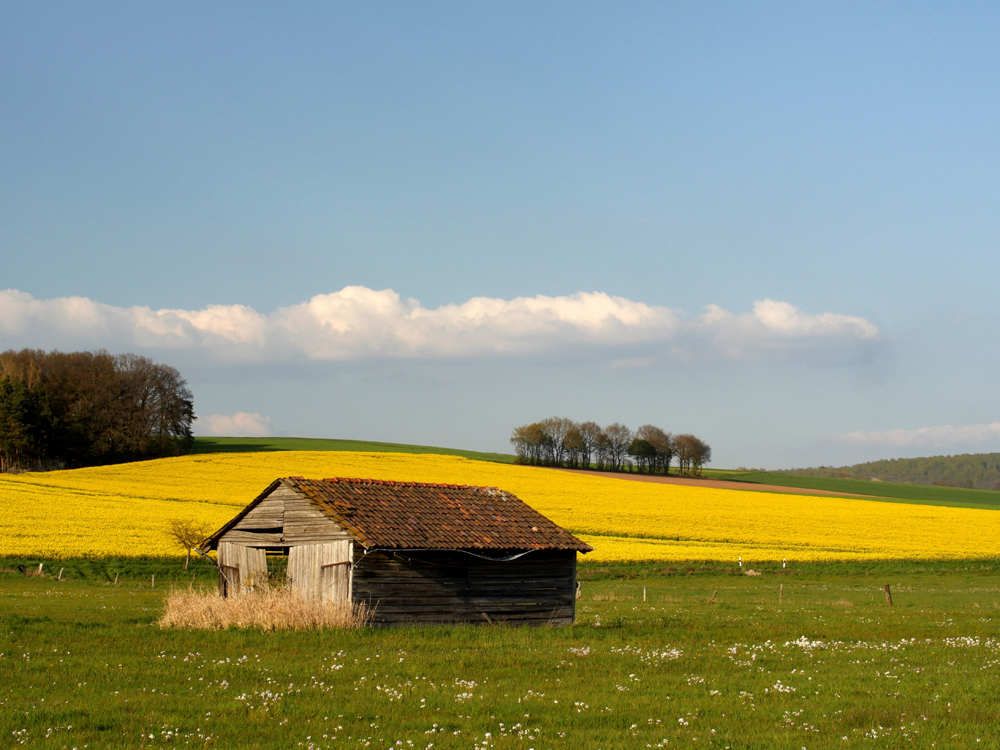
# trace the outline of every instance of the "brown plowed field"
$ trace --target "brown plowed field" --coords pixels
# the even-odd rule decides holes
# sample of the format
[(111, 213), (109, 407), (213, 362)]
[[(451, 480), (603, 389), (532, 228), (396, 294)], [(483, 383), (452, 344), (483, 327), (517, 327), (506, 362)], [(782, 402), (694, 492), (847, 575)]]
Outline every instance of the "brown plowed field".
[(629, 481), (638, 481), (712, 488), (728, 489), (744, 491), (772, 492), (792, 494), (817, 495), (851, 497), (866, 497), (860, 495), (824, 490), (733, 481), (704, 479), (674, 476), (665, 476), (567, 469), (556, 470), (592, 476), (598, 476)]

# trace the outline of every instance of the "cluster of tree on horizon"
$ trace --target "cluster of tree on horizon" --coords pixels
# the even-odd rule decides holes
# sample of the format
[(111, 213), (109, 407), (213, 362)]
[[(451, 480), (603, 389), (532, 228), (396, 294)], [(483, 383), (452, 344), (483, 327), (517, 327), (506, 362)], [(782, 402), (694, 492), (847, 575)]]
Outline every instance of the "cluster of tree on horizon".
[(690, 434), (673, 435), (653, 425), (644, 425), (634, 431), (619, 422), (603, 427), (592, 421), (580, 423), (562, 417), (552, 417), (541, 421), (516, 427), (510, 439), (519, 463), (617, 471), (632, 471), (669, 474), (671, 461), (676, 457), (680, 474), (700, 475), (703, 465), (711, 461), (711, 448), (707, 443)]
[(996, 453), (969, 454), (881, 460), (840, 467), (823, 466), (812, 468), (786, 470), (780, 473), (802, 476), (857, 479), (916, 484), (958, 487), (970, 489), (1000, 490), (1000, 454)]
[(87, 352), (65, 352), (24, 349), (0, 352), (0, 472), (42, 468), (77, 467), (177, 454), (188, 449), (193, 441), (191, 426), (195, 418), (192, 394), (176, 369), (134, 354), (111, 355), (107, 351)]

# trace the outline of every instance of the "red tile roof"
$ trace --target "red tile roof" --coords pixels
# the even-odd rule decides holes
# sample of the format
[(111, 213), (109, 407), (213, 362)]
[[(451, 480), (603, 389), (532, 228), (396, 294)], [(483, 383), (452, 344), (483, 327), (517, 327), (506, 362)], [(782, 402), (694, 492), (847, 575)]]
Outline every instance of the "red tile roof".
[(502, 550), (555, 549), (588, 552), (593, 549), (512, 495), (496, 488), (449, 484), (439, 484), (348, 478), (316, 480), (291, 477), (284, 480), (284, 484), (300, 492), (368, 547), (404, 549), (467, 549)]

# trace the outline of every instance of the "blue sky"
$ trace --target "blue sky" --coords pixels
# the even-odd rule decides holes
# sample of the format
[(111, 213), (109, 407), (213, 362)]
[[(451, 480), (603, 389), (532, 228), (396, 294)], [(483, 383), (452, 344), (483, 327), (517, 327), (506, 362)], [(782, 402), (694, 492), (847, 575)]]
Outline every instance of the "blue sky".
[(1000, 450), (997, 331), (1000, 221), (1000, 12), (994, 4), (838, 4), (503, 3), (211, 4), (5, 4), (0, 11), (0, 346), (138, 351), (178, 367), (193, 387), (201, 429), (403, 441), (505, 451), (511, 427), (553, 414), (695, 433), (713, 445), (716, 466), (787, 466), (843, 463), (892, 456)]

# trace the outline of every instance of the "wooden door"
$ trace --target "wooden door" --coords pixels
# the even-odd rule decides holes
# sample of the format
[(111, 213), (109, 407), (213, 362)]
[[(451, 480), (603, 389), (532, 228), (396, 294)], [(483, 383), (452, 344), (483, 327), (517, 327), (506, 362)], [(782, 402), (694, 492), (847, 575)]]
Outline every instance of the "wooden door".
[(244, 554), (240, 559), (241, 575), (241, 589), (245, 594), (257, 590), (264, 591), (268, 588), (268, 579), (266, 550), (261, 548), (242, 547)]
[(266, 588), (268, 580), (266, 556), (266, 550), (233, 543), (219, 542), (218, 551), (220, 582), (220, 595), (229, 596)]
[(238, 567), (229, 565), (219, 564), (219, 592), (222, 597), (226, 597), (238, 594), (240, 590), (240, 576)]
[(348, 540), (342, 540), (323, 545), (320, 579), (321, 587), (320, 598), (324, 601), (343, 603), (351, 601), (351, 572), (352, 542)]
[(348, 540), (297, 546), (290, 548), (287, 573), (288, 587), (305, 598), (325, 601), (350, 602), (351, 566), (352, 541)]
[(240, 588), (240, 575), (235, 553), (235, 545), (222, 542), (218, 546), (219, 594), (224, 597), (238, 595)]

